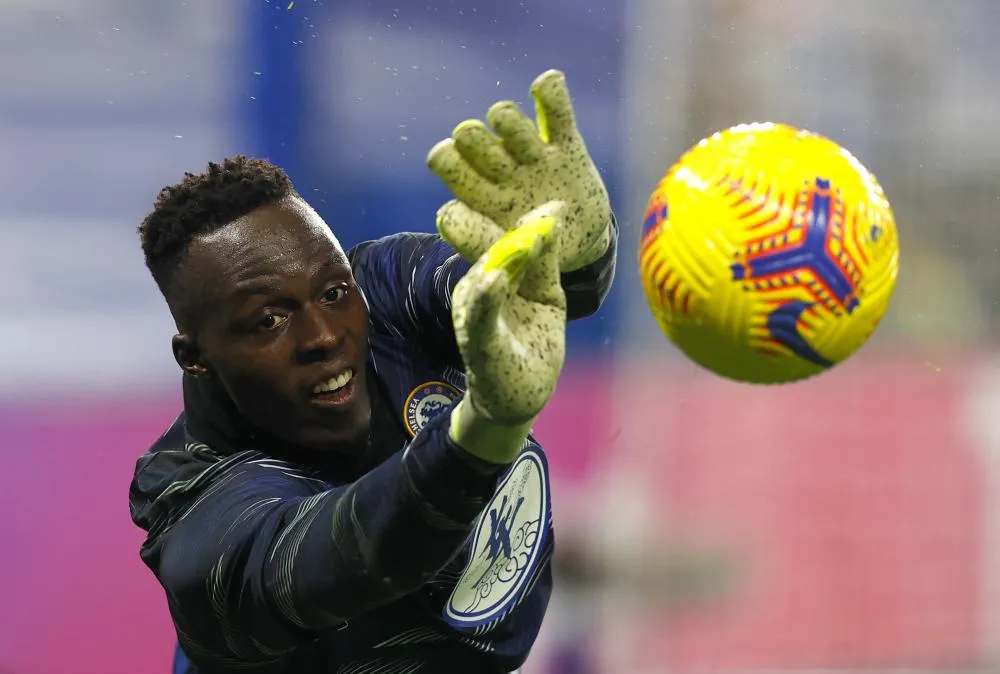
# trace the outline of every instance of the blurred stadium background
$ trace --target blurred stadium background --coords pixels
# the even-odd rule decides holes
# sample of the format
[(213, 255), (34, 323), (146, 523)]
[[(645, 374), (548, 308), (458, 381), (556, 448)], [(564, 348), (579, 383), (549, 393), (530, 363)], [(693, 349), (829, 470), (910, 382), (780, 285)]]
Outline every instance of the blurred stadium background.
[[(624, 227), (617, 288), (598, 317), (572, 328), (568, 373), (539, 430), (552, 456), (559, 523), (559, 592), (525, 674), (643, 674), (711, 671), (1000, 671), (1000, 229), (1000, 86), (1000, 8), (994, 0), (526, 0), (510, 4), (483, 0), (192, 1), (62, 0), (55, 3), (7, 0), (0, 5), (0, 231), (5, 255), (0, 268), (0, 438), (0, 674), (167, 672), (173, 639), (162, 596), (136, 555), (141, 537), (128, 520), (126, 491), (134, 461), (178, 411), (178, 379), (168, 346), (172, 324), (143, 266), (135, 229), (161, 186), (230, 153), (263, 154), (282, 164), (347, 245), (402, 229), (432, 230), (435, 208), (448, 197), (424, 167), (424, 153), (456, 124), (503, 97), (525, 101), (531, 78), (551, 66), (567, 70), (585, 136), (609, 183)], [(891, 313), (865, 351), (833, 373), (795, 387), (756, 390), (715, 379), (682, 361), (657, 332), (638, 289), (633, 256), (642, 209), (654, 182), (683, 150), (713, 130), (754, 120), (783, 121), (824, 133), (851, 149), (879, 176), (894, 206), (901, 232), (903, 271)]]

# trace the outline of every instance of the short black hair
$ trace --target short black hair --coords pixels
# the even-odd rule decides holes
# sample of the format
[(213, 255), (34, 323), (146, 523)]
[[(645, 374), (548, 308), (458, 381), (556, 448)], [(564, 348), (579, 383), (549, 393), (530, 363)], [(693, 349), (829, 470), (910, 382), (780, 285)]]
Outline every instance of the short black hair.
[(296, 193), (293, 184), (284, 170), (267, 160), (237, 155), (218, 163), (210, 162), (205, 172), (198, 174), (187, 172), (179, 183), (162, 188), (151, 211), (138, 228), (146, 264), (158, 286), (172, 309), (175, 274), (191, 241), (198, 236), (211, 233), (259, 208)]

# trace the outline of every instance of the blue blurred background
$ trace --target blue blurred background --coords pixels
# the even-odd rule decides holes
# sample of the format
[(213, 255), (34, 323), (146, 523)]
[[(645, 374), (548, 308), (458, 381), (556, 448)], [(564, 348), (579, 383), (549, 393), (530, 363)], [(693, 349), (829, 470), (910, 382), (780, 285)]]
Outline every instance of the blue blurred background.
[[(553, 458), (559, 537), (559, 589), (527, 673), (766, 671), (772, 668), (994, 670), (1000, 666), (1000, 369), (998, 365), (1000, 128), (997, 124), (1000, 9), (993, 0), (840, 0), (652, 0), (196, 1), (63, 0), (51, 3), (10, 0), (0, 6), (0, 238), (6, 255), (0, 269), (0, 443), (0, 674), (167, 671), (172, 638), (162, 596), (136, 555), (141, 537), (128, 520), (126, 491), (134, 460), (179, 410), (177, 370), (167, 346), (174, 326), (143, 264), (135, 230), (160, 188), (233, 153), (265, 156), (282, 165), (346, 245), (402, 230), (433, 231), (434, 212), (449, 196), (423, 165), (427, 151), (462, 119), (482, 116), (493, 101), (510, 98), (530, 106), (529, 82), (549, 67), (566, 71), (582, 131), (611, 191), (623, 228), (618, 280), (600, 315), (571, 327), (568, 371), (539, 429)], [(681, 151), (717, 129), (756, 120), (782, 121), (823, 133), (851, 149), (879, 176), (895, 208), (903, 246), (903, 270), (893, 308), (870, 346), (849, 363), (819, 379), (787, 389), (750, 389), (720, 381), (682, 361), (652, 323), (633, 265), (639, 222), (649, 191)]]
[[(70, 3), (62, 10), (4, 6), (0, 31), (5, 52), (17, 55), (0, 66), (0, 132), (6, 154), (0, 188), (7, 250), (17, 250), (3, 285), (9, 305), (29, 303), (8, 328), (4, 360), (7, 383), (39, 388), (44, 380), (110, 387), (135, 386), (135, 373), (143, 372), (141, 388), (176, 373), (163, 338), (170, 325), (143, 270), (134, 230), (161, 187), (237, 151), (267, 157), (287, 168), (298, 188), (326, 218), (346, 246), (402, 229), (433, 231), (435, 211), (449, 196), (423, 164), (427, 151), (465, 117), (483, 116), (490, 103), (507, 97), (525, 102), (530, 81), (548, 67), (561, 66), (571, 77), (588, 141), (613, 190), (620, 183), (623, 5), (596, 6), (585, 12), (569, 1), (515, 4), (451, 1), (425, 5), (384, 2), (172, 2), (151, 4), (101, 0), (97, 3)], [(610, 335), (610, 320), (587, 322), (574, 331), (573, 345), (596, 347)], [(95, 311), (108, 321), (108, 332), (88, 328)], [(61, 342), (66, 334), (76, 334), (71, 348)], [(570, 33), (580, 40), (553, 39)]]

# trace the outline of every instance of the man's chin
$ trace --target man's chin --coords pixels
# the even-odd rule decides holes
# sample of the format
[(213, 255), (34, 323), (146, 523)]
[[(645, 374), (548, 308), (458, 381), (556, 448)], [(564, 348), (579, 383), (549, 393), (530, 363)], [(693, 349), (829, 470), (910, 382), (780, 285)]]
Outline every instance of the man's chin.
[(312, 425), (298, 429), (296, 444), (310, 450), (323, 452), (338, 451), (348, 451), (362, 447), (366, 444), (370, 427), (370, 409), (363, 409), (337, 419), (333, 423)]

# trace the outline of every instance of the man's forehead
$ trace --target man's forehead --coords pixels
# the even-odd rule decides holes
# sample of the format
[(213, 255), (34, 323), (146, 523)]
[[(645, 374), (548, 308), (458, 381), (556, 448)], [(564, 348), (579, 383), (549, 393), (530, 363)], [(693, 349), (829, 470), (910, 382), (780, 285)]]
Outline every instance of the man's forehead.
[(327, 265), (333, 260), (348, 265), (345, 252), (335, 236), (319, 215), (300, 199), (286, 200), (260, 208), (211, 233), (197, 238), (192, 244), (189, 257), (198, 274), (235, 283), (263, 275), (308, 273), (319, 265)]
[(266, 249), (270, 246), (321, 248), (331, 247), (342, 255), (344, 251), (339, 241), (317, 212), (299, 197), (288, 197), (276, 203), (263, 206), (210, 233), (198, 237), (200, 241), (208, 246), (221, 248), (232, 247), (247, 249), (255, 248)]

